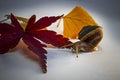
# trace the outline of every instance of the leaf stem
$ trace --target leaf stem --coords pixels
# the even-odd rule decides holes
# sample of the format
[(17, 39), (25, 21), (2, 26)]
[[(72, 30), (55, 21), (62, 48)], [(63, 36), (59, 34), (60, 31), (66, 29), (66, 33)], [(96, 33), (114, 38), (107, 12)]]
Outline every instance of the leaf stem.
[(8, 20), (8, 17), (7, 19), (1, 20), (0, 23), (4, 22)]
[(6, 19), (0, 21), (0, 23), (7, 21), (9, 18), (10, 20), (10, 15), (6, 15), (3, 17), (6, 17)]

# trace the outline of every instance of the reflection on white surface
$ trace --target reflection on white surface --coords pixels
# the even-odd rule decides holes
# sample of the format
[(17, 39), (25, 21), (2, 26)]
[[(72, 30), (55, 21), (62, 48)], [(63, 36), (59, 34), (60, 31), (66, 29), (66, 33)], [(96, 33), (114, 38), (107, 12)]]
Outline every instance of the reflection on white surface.
[[(78, 58), (75, 57), (75, 54), (72, 53), (71, 50), (63, 49), (57, 49), (47, 48), (48, 54), (47, 53), (48, 60), (47, 58), (48, 71), (46, 74), (42, 73), (41, 69), (38, 63), (29, 58), (26, 57), (21, 51), (9, 52), (10, 53), (4, 55), (0, 55), (0, 80), (120, 80), (120, 48), (119, 43), (114, 39), (119, 39), (114, 37), (111, 37), (110, 33), (112, 33), (110, 29), (113, 25), (111, 25), (112, 23), (119, 24), (119, 21), (112, 18), (107, 18), (101, 15), (105, 15), (103, 14), (96, 14), (97, 11), (93, 9), (95, 11), (89, 11), (89, 7), (90, 7), (90, 9), (94, 8), (89, 6), (91, 6), (96, 3), (92, 0), (92, 4), (89, 3), (89, 5), (85, 5), (84, 1), (81, 3), (74, 3), (73, 1), (67, 2), (63, 1), (64, 6), (63, 4), (62, 6), (62, 0), (61, 0), (60, 4), (59, 1), (55, 6), (51, 3), (46, 5), (43, 4), (39, 5), (26, 8), (18, 9), (13, 9), (9, 10), (1, 11), (1, 16), (7, 13), (11, 13), (11, 11), (16, 15), (25, 17), (29, 17), (33, 14), (37, 14), (37, 18), (47, 15), (57, 15), (66, 14), (75, 6), (79, 4), (87, 8), (88, 10), (94, 18), (98, 24), (104, 28), (104, 37), (101, 43), (100, 44), (100, 50), (95, 52), (89, 53), (80, 53)], [(57, 24), (56, 23), (52, 25), (53, 27)], [(116, 29), (114, 30), (117, 30), (116, 26), (118, 26), (117, 24), (115, 27)], [(52, 7), (48, 7), (47, 5), (51, 6)], [(115, 32), (113, 33), (119, 33), (117, 32), (113, 31)], [(88, 1), (86, 0), (85, 0), (86, 3)]]

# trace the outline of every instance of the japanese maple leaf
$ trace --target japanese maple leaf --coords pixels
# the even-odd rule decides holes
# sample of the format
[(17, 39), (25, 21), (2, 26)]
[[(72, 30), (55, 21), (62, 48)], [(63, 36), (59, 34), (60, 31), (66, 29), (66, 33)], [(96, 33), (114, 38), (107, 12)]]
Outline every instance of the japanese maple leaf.
[(46, 57), (47, 51), (43, 48), (47, 46), (41, 42), (43, 42), (54, 45), (54, 46), (59, 47), (63, 46), (72, 42), (69, 41), (69, 39), (65, 38), (61, 35), (56, 34), (56, 32), (47, 30), (43, 30), (43, 28), (45, 28), (49, 26), (54, 22), (58, 20), (61, 16), (54, 17), (56, 16), (48, 17), (43, 17), (41, 18), (37, 21), (35, 21), (36, 17), (35, 15), (31, 16), (31, 18), (30, 18), (26, 27), (25, 30), (23, 29), (19, 23), (16, 18), (12, 13), (11, 16), (11, 24), (4, 23), (0, 23), (0, 54), (2, 54), (6, 53), (11, 49), (15, 47), (19, 43), (20, 39), (22, 39), (24, 43), (28, 46), (28, 48), (32, 51), (38, 56), (39, 56), (41, 68), (42, 68), (43, 72), (47, 72), (46, 59), (48, 58)]

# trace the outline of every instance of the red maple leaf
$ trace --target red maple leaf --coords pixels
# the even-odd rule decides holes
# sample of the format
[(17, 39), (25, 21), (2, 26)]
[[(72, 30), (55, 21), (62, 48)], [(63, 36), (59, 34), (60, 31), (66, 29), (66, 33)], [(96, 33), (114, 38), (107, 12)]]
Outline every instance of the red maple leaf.
[(72, 42), (69, 41), (69, 39), (65, 38), (61, 35), (56, 34), (56, 32), (48, 30), (43, 30), (43, 28), (45, 28), (49, 26), (54, 22), (58, 20), (61, 16), (54, 17), (56, 16), (48, 17), (43, 17), (41, 18), (37, 21), (35, 21), (36, 17), (35, 15), (31, 16), (31, 18), (29, 20), (25, 30), (23, 30), (23, 29), (13, 14), (11, 14), (11, 24), (4, 23), (0, 23), (0, 54), (3, 54), (9, 51), (9, 49), (15, 48), (14, 47), (18, 44), (20, 39), (22, 39), (25, 44), (27, 45), (29, 49), (35, 53), (35, 54), (39, 56), (40, 64), (43, 71), (43, 72), (47, 72), (46, 59), (48, 58), (46, 57), (47, 51), (43, 48), (47, 46), (46, 45), (41, 43), (43, 42), (54, 45), (54, 46), (59, 47), (63, 46)]

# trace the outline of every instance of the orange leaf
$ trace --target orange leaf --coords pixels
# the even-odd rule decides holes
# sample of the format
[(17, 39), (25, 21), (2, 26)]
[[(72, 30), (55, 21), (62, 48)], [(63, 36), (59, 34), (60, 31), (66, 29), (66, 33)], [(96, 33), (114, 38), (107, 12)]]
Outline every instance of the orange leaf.
[(93, 19), (88, 13), (88, 12), (81, 7), (80, 6), (76, 6), (72, 11), (65, 16), (63, 17), (64, 25), (63, 35), (68, 38), (76, 39), (78, 35), (78, 34), (83, 27), (89, 25), (97, 25), (97, 24)]

